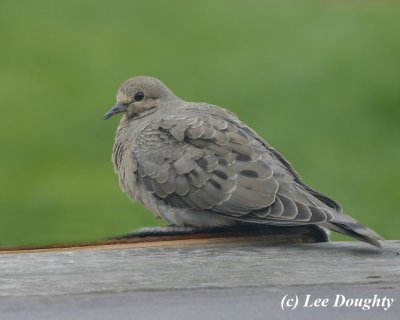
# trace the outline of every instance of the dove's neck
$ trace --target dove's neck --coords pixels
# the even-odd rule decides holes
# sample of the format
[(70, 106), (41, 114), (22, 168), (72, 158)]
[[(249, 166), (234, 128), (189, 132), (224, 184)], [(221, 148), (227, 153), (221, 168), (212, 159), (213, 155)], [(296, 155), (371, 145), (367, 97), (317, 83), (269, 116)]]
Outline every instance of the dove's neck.
[(179, 98), (171, 95), (171, 97), (159, 99), (157, 99), (155, 104), (153, 108), (147, 110), (142, 112), (134, 117), (129, 117), (125, 114), (123, 115), (119, 124), (118, 129), (129, 127), (135, 128), (140, 130), (143, 124), (148, 124), (148, 120), (156, 119), (162, 116), (171, 112), (178, 112), (185, 104), (185, 102)]

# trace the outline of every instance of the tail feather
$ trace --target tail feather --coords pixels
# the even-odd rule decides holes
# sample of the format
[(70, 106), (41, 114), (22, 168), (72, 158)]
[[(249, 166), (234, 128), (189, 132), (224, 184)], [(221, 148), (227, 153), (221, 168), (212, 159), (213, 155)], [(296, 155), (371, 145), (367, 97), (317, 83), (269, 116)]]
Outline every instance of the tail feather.
[[(382, 248), (382, 246), (378, 240), (384, 240), (381, 236), (371, 229), (362, 225), (355, 220), (346, 215), (342, 214), (339, 216), (346, 219), (338, 219), (338, 221), (334, 221), (328, 222), (325, 225), (327, 228), (345, 235), (350, 236), (357, 239), (368, 243), (378, 248)], [(344, 221), (348, 219), (350, 221)]]

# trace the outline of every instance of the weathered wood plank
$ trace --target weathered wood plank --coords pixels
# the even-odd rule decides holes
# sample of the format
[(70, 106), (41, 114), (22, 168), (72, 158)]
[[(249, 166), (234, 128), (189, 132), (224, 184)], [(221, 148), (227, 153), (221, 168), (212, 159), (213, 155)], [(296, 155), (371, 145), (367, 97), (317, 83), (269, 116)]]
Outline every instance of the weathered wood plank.
[(72, 294), (96, 292), (106, 292), (214, 288), (257, 287), (278, 287), (350, 284), (356, 285), (377, 283), (399, 289), (400, 277), (400, 256), (394, 252), (400, 251), (400, 241), (385, 241), (385, 250), (380, 250), (359, 242), (300, 244), (292, 244), (273, 246), (267, 246), (261, 243), (226, 245), (209, 244), (156, 248), (130, 248), (128, 244), (112, 246), (112, 250), (107, 249), (70, 251), (0, 254), (0, 297), (15, 296)]
[[(232, 240), (223, 237), (216, 242), (205, 239), (170, 239), (163, 242), (152, 241), (142, 248), (136, 242), (88, 247), (69, 248), (0, 253), (0, 320), (105, 319), (183, 319), (269, 319), (308, 319), (317, 317), (327, 319), (397, 319), (400, 308), (400, 241), (385, 241), (383, 251), (360, 242), (296, 244), (272, 245), (261, 238)], [(387, 311), (381, 306), (366, 311), (358, 307), (333, 307), (333, 301), (338, 293), (349, 298), (388, 298), (396, 300)], [(301, 305), (307, 295), (331, 300), (328, 308), (307, 308)], [(281, 300), (287, 295), (298, 298), (300, 302), (297, 310), (281, 310)]]
[(281, 310), (281, 299), (287, 294), (296, 295), (302, 300), (308, 295), (314, 297), (327, 298), (333, 302), (337, 293), (349, 298), (366, 297), (372, 297), (377, 294), (381, 297), (393, 297), (398, 299), (399, 295), (398, 289), (380, 288), (375, 284), (370, 285), (312, 286), (280, 288), (267, 288), (263, 287), (251, 288), (209, 289), (186, 290), (150, 291), (139, 291), (69, 295), (12, 297), (0, 297), (0, 319), (5, 320), (99, 320), (138, 320), (142, 319), (151, 320), (225, 320), (238, 320), (249, 319), (253, 320), (282, 319), (308, 320), (312, 319), (353, 320), (357, 319), (368, 320), (391, 320), (398, 319), (400, 311), (400, 304), (398, 300), (387, 310), (377, 307), (366, 310), (356, 307), (338, 307), (314, 308), (299, 307), (294, 310)]

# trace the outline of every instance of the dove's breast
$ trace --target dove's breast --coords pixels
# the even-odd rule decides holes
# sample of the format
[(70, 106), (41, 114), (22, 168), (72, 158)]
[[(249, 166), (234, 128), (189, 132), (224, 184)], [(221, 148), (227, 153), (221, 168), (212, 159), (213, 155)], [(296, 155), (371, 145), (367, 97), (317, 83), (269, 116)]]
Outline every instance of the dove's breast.
[(122, 120), (116, 132), (115, 142), (113, 147), (112, 160), (114, 166), (114, 170), (118, 176), (121, 189), (125, 193), (133, 200), (139, 200), (140, 191), (140, 187), (137, 182), (136, 171), (137, 173), (137, 164), (136, 160), (133, 156), (134, 147), (140, 133), (148, 125), (145, 123), (141, 123), (137, 121), (131, 121), (128, 123)]
[[(112, 161), (114, 165), (114, 169), (118, 176), (121, 189), (131, 200), (140, 202), (148, 209), (157, 215), (171, 221), (184, 219), (185, 212), (181, 212), (183, 218), (175, 217), (173, 211), (166, 207), (154, 197), (153, 193), (148, 191), (139, 176), (141, 171), (145, 170), (147, 174), (152, 175), (168, 171), (171, 161), (179, 159), (181, 153), (187, 153), (189, 148), (199, 153), (204, 152), (185, 143), (176, 141), (169, 133), (152, 128), (150, 123), (146, 121), (135, 121), (133, 126), (131, 121), (128, 125), (122, 125), (118, 128), (113, 149)], [(142, 164), (138, 169), (138, 160)], [(164, 216), (164, 212), (171, 220)]]

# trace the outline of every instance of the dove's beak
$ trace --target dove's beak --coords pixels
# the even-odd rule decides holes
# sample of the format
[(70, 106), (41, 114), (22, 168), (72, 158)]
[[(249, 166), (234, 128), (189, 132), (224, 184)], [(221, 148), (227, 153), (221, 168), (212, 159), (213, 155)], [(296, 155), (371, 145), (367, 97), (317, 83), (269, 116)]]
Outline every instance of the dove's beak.
[(105, 114), (103, 119), (105, 120), (111, 117), (116, 114), (123, 112), (125, 112), (127, 110), (128, 106), (127, 104), (118, 103), (114, 106)]

